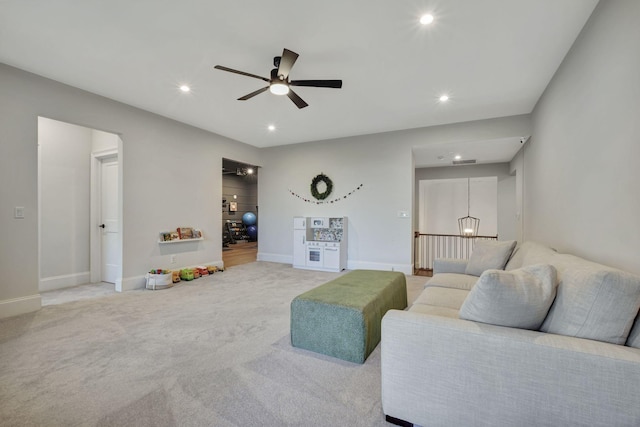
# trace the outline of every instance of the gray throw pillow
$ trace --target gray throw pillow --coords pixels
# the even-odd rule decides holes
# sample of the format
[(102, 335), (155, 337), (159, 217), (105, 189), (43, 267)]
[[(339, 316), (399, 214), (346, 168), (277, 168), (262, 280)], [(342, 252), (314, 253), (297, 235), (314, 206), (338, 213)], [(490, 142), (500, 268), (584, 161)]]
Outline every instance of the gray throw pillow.
[(602, 269), (585, 267), (567, 269), (562, 274), (561, 280), (558, 286), (557, 297), (540, 329), (544, 332), (608, 342), (615, 344), (625, 344), (632, 326), (640, 308), (640, 277), (621, 271), (613, 269)]
[(469, 275), (479, 276), (485, 271), (491, 269), (496, 269), (503, 270), (516, 245), (516, 241), (498, 241), (478, 240), (475, 244), (465, 271)]
[(511, 271), (491, 270), (486, 271), (481, 275), (476, 284), (469, 293), (460, 310), (459, 315), (461, 319), (497, 325), (524, 329), (537, 330), (543, 322), (556, 295), (557, 281), (556, 268), (550, 265), (538, 264)]
[(625, 345), (636, 348), (640, 348), (640, 313), (636, 318), (636, 319), (632, 328), (629, 334), (627, 341)]

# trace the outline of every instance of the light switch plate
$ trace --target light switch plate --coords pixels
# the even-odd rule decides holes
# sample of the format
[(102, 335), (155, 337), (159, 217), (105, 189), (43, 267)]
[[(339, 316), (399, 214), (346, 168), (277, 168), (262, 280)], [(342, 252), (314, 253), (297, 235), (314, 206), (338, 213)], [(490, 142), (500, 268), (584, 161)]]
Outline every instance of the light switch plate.
[(19, 219), (24, 219), (24, 207), (15, 207), (14, 214), (14, 218)]

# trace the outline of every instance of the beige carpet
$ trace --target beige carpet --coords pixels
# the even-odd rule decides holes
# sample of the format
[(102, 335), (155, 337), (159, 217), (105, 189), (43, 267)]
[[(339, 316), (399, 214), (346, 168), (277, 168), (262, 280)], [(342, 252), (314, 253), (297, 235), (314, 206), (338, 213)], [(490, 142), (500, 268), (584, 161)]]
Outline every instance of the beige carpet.
[[(299, 270), (283, 264), (254, 262), (168, 289), (156, 291), (141, 290), (49, 305), (37, 312), (0, 321), (0, 424), (4, 426), (230, 426), (386, 426), (380, 403), (380, 351), (379, 346), (362, 366), (291, 347), (289, 340), (289, 306), (292, 298), (341, 274)], [(408, 277), (409, 299), (414, 299), (428, 278)]]

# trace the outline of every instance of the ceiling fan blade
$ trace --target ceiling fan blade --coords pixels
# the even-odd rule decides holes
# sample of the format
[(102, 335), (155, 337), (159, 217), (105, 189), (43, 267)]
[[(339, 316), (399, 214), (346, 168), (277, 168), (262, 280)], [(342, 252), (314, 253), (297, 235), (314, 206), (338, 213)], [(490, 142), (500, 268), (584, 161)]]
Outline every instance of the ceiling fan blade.
[(290, 89), (287, 95), (297, 106), (300, 109), (304, 108), (308, 106), (308, 104), (294, 92)]
[(264, 77), (256, 75), (233, 69), (219, 65), (217, 65), (213, 68), (229, 72), (247, 76), (259, 79), (264, 81), (269, 82), (270, 80)]
[(342, 80), (294, 80), (290, 82), (290, 86), (302, 86), (315, 87), (336, 88), (342, 88)]
[(296, 53), (285, 48), (281, 57), (280, 62), (278, 69), (277, 76), (283, 76), (286, 81), (290, 72), (299, 55)]
[(242, 97), (238, 98), (238, 100), (247, 100), (261, 93), (267, 91), (265, 90), (269, 89), (269, 86), (262, 88), (257, 90)]

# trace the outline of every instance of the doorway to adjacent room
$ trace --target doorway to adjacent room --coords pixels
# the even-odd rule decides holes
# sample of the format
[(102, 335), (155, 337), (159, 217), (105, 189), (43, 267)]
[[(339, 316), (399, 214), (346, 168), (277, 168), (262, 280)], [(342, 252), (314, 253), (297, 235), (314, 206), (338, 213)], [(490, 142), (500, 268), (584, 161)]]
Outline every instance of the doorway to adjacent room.
[(122, 276), (122, 188), (121, 153), (122, 141), (117, 134), (102, 131), (46, 118), (38, 117), (38, 205), (39, 291), (43, 292), (63, 289), (91, 283), (107, 283), (115, 291), (121, 286)]
[(256, 261), (258, 246), (258, 167), (248, 164), (228, 159), (223, 159), (222, 170), (222, 242), (223, 251), (222, 256), (225, 267)]

